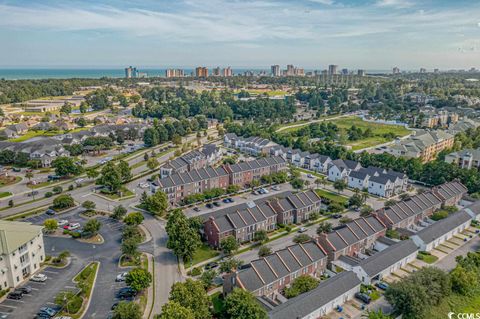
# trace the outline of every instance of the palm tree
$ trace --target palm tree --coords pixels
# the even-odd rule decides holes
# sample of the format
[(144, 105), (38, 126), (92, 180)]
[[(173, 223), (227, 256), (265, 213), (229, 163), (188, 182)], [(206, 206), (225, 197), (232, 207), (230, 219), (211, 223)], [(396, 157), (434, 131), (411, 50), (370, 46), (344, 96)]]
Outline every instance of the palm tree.
[(29, 183), (34, 176), (33, 172), (27, 172), (25, 175), (25, 179), (26, 177), (29, 181)]
[(324, 181), (324, 177), (320, 177), (322, 178), (317, 178), (315, 181), (315, 183), (318, 189), (320, 187), (318, 186), (322, 184), (326, 181)]

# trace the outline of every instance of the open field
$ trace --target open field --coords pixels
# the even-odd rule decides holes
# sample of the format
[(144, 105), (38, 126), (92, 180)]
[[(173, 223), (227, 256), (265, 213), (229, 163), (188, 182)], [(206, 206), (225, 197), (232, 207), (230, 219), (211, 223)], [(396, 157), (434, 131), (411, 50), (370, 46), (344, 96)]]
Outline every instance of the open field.
[(348, 198), (339, 194), (334, 194), (336, 193), (331, 192), (321, 189), (316, 189), (315, 191), (320, 197), (328, 199), (331, 201), (339, 203), (344, 205), (348, 202)]
[(31, 130), (29, 131), (25, 134), (17, 138), (10, 139), (7, 141), (12, 142), (22, 142), (34, 137), (41, 136), (53, 136), (61, 134), (78, 132), (83, 130), (87, 130), (89, 128), (78, 128), (68, 131), (56, 131), (58, 130), (46, 131), (41, 130), (35, 131)]
[(470, 297), (456, 294), (452, 294), (444, 298), (441, 303), (437, 306), (429, 308), (426, 312), (424, 318), (435, 319), (444, 319), (448, 313), (452, 312), (457, 313), (477, 313), (480, 308), (480, 294), (477, 293)]
[(207, 244), (203, 243), (194, 253), (192, 261), (187, 264), (195, 265), (206, 260), (213, 258), (219, 255), (219, 252), (213, 249), (209, 246)]

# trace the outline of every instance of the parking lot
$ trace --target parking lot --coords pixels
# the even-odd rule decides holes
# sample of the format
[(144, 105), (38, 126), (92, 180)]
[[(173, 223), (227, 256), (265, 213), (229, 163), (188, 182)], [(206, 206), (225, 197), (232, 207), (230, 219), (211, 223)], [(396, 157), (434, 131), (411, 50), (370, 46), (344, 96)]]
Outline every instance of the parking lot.
[(40, 308), (44, 306), (51, 307), (55, 305), (55, 298), (60, 292), (67, 291), (77, 292), (78, 290), (72, 280), (75, 276), (82, 268), (82, 264), (78, 262), (73, 258), (72, 262), (66, 267), (62, 269), (51, 267), (47, 267), (40, 272), (48, 277), (45, 282), (35, 282), (29, 281), (24, 284), (30, 286), (33, 290), (28, 294), (24, 294), (22, 299), (18, 300), (6, 299), (0, 304), (0, 314), (5, 316), (10, 319), (19, 318), (17, 319), (33, 318)]

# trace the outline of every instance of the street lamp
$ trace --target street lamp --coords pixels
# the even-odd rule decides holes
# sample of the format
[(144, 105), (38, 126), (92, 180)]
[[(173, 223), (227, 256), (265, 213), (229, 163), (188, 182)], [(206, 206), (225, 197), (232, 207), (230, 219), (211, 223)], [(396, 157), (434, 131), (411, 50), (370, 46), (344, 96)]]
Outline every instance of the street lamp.
[(96, 261), (95, 260), (95, 250), (96, 246), (94, 245), (92, 245), (93, 253), (92, 258), (92, 262)]

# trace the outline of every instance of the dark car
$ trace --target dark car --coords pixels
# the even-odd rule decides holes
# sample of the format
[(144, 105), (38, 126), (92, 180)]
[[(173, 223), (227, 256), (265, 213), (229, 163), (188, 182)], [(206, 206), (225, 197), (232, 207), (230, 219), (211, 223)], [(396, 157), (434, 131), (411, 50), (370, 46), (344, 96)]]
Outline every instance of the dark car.
[(18, 288), (18, 290), (25, 294), (29, 294), (32, 290), (31, 286), (27, 286), (29, 285)]
[(121, 289), (120, 289), (118, 293), (117, 294), (117, 298), (122, 299), (129, 299), (134, 297), (138, 293), (133, 288), (129, 287), (125, 287)]
[(389, 286), (387, 283), (383, 282), (378, 282), (375, 284), (379, 289), (383, 290), (387, 290)]
[(17, 172), (21, 172), (21, 168), (14, 167), (13, 166), (12, 171)]
[(356, 298), (360, 300), (366, 304), (369, 304), (371, 300), (370, 296), (366, 295), (368, 294), (358, 292), (356, 293), (355, 294), (355, 298)]
[(200, 210), (200, 208), (196, 207), (194, 207), (193, 210), (197, 212), (201, 211)]
[(220, 203), (218, 202), (213, 202), (213, 205), (217, 207), (221, 206), (220, 205)]
[(113, 304), (111, 308), (111, 310), (115, 310), (117, 307), (119, 303), (120, 302), (117, 302)]
[(218, 267), (218, 263), (216, 262), (209, 262), (211, 263), (207, 263), (204, 267), (205, 270), (208, 270)]
[(224, 204), (225, 203), (230, 203), (229, 199), (227, 198), (226, 198), (222, 200)]
[(54, 215), (55, 215), (55, 211), (52, 209), (48, 209), (45, 213), (47, 215), (51, 215), (49, 216)]
[(7, 296), (8, 299), (15, 299), (17, 300), (22, 299), (23, 295), (24, 294), (20, 291), (15, 290), (15, 291), (9, 293)]
[(334, 214), (331, 216), (335, 219), (338, 219), (342, 217), (342, 215), (340, 214)]
[(206, 207), (210, 209), (214, 207), (213, 206), (211, 203), (207, 203), (209, 204), (206, 204)]
[(28, 198), (29, 197), (33, 196), (38, 195), (38, 191), (33, 191), (28, 193), (27, 194)]

